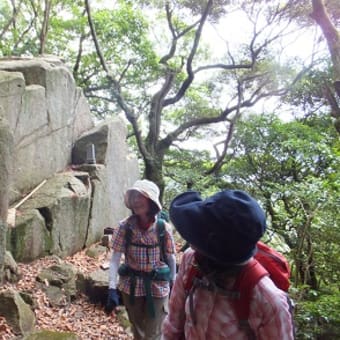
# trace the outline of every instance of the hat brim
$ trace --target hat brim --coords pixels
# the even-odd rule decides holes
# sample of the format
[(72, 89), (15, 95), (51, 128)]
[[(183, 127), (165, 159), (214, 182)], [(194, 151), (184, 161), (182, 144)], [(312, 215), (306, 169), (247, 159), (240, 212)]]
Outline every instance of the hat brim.
[(156, 204), (160, 211), (162, 208), (162, 207), (158, 199), (154, 197), (153, 198), (146, 192), (140, 189), (136, 188), (131, 188), (127, 190), (125, 194), (125, 204), (127, 207), (127, 208), (131, 209), (131, 207), (129, 203), (127, 197), (128, 199), (129, 194), (133, 191), (139, 192), (141, 194), (145, 197), (149, 199)]
[(203, 201), (198, 192), (190, 191), (177, 196), (170, 205), (169, 215), (172, 222), (179, 233), (184, 239), (204, 254), (217, 262), (225, 264), (239, 264), (247, 260), (255, 254), (257, 240), (262, 236), (265, 229), (265, 217), (263, 212), (255, 200), (249, 200), (249, 196), (244, 197), (231, 191), (223, 191)]

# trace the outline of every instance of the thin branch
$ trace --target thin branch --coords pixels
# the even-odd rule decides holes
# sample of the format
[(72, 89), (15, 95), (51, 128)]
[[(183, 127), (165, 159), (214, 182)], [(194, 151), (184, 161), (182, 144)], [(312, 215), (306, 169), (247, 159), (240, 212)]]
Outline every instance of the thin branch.
[(12, 11), (12, 15), (10, 19), (8, 20), (7, 24), (5, 24), (1, 32), (0, 33), (0, 40), (7, 31), (12, 24), (15, 26), (15, 21), (17, 16), (20, 11), (20, 6), (21, 8), (22, 1), (20, 1), (18, 7), (15, 6), (15, 2), (14, 1), (10, 1), (12, 2), (12, 6), (13, 10)]
[(206, 175), (210, 175), (210, 174), (218, 172), (221, 168), (226, 157), (228, 148), (232, 138), (236, 122), (237, 122), (241, 114), (241, 109), (240, 111), (242, 100), (243, 102), (243, 94), (242, 85), (239, 81), (238, 84), (237, 90), (238, 94), (238, 102), (236, 110), (236, 114), (230, 122), (229, 128), (224, 142), (224, 146), (222, 152), (211, 169), (206, 171)]
[(166, 14), (168, 25), (170, 31), (172, 36), (172, 40), (171, 45), (169, 52), (160, 59), (160, 63), (162, 64), (166, 64), (169, 59), (171, 59), (174, 55), (176, 51), (177, 45), (177, 41), (195, 27), (199, 24), (200, 20), (198, 20), (194, 23), (185, 28), (184, 30), (177, 34), (172, 23), (172, 14), (170, 10), (169, 5), (167, 2), (165, 7), (166, 11)]
[(195, 38), (189, 55), (187, 61), (186, 68), (187, 74), (187, 78), (183, 81), (182, 85), (175, 96), (164, 100), (163, 105), (164, 107), (173, 104), (177, 102), (182, 98), (192, 82), (194, 78), (194, 73), (192, 69), (192, 63), (198, 47), (202, 32), (202, 30), (212, 6), (213, 1), (209, 0), (200, 20), (199, 25), (195, 33)]
[(103, 55), (98, 41), (97, 36), (94, 25), (92, 20), (91, 11), (90, 7), (89, 0), (85, 0), (85, 6), (87, 14), (88, 21), (91, 32), (92, 37), (95, 45), (96, 51), (100, 61), (102, 67), (107, 74), (109, 74), (109, 70), (106, 63), (105, 59)]
[(76, 60), (73, 69), (73, 75), (76, 79), (77, 78), (76, 76), (79, 70), (80, 67), (81, 57), (82, 59), (83, 45), (84, 40), (85, 42), (86, 36), (84, 33), (82, 33), (79, 40), (78, 51), (76, 58)]
[(138, 128), (136, 117), (127, 105), (122, 96), (121, 96), (119, 83), (110, 73), (106, 62), (101, 50), (97, 37), (95, 28), (92, 20), (91, 11), (89, 3), (89, 0), (85, 0), (85, 6), (92, 37), (95, 44), (96, 52), (100, 60), (100, 63), (103, 69), (106, 73), (106, 76), (109, 82), (109, 84), (113, 86), (111, 90), (113, 94), (117, 101), (118, 105), (124, 112), (127, 118), (131, 124), (134, 130), (138, 146), (141, 153), (144, 158), (148, 157), (148, 153), (142, 140), (141, 132)]

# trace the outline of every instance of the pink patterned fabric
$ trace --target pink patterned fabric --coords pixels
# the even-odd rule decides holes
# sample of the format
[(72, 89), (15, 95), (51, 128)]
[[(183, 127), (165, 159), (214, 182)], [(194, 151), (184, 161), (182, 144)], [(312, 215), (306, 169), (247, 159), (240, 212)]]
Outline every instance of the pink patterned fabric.
[[(238, 326), (238, 321), (229, 298), (201, 288), (197, 288), (193, 295), (193, 304), (197, 322), (194, 324), (190, 311), (189, 300), (184, 288), (190, 266), (193, 260), (193, 251), (190, 247), (183, 255), (176, 281), (171, 294), (169, 308), (169, 313), (163, 324), (163, 340), (180, 340), (184, 330), (186, 340), (219, 340), (217, 339), (247, 340), (248, 338), (244, 331), (240, 330)], [(263, 277), (254, 288), (250, 308), (249, 324), (259, 340), (289, 340), (294, 339), (292, 319), (286, 294), (277, 288), (274, 284), (268, 277)], [(231, 287), (234, 282), (230, 282)]]
[[(158, 239), (156, 227), (156, 221), (148, 230), (142, 230), (126, 220), (120, 223), (113, 236), (112, 247), (113, 251), (118, 252), (125, 253), (125, 235), (128, 227), (132, 228), (132, 238), (131, 243), (150, 245), (154, 245), (158, 243)], [(160, 261), (160, 247), (158, 246), (151, 248), (138, 247), (130, 244), (125, 262), (127, 264), (136, 271), (150, 272), (154, 269), (167, 265)], [(162, 298), (165, 297), (169, 294), (169, 283), (165, 281), (152, 281), (152, 297)], [(167, 254), (174, 254), (175, 250), (174, 243), (172, 235), (169, 231), (169, 227), (167, 223), (165, 223), (166, 227), (165, 239), (165, 250)], [(127, 294), (130, 294), (130, 277), (126, 276), (127, 277), (120, 277), (118, 288), (120, 290)], [(137, 277), (135, 291), (135, 296), (146, 296), (143, 281), (140, 277)]]

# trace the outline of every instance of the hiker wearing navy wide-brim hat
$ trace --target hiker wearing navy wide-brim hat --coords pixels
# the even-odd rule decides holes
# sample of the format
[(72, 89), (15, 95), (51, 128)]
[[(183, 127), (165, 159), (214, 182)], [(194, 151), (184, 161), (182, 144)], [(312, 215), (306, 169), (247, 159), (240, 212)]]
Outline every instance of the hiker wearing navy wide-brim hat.
[(254, 257), (257, 250), (257, 243), (266, 230), (266, 221), (264, 212), (256, 200), (247, 193), (239, 190), (225, 190), (203, 200), (198, 192), (189, 191), (179, 195), (171, 203), (169, 211), (170, 219), (180, 235), (191, 245), (183, 254), (169, 302), (169, 312), (162, 325), (162, 340), (184, 339), (188, 340), (205, 339), (269, 339), (294, 340), (292, 317), (286, 293), (278, 288), (269, 277), (267, 272)]
[(257, 241), (261, 238), (265, 231), (266, 227), (266, 221), (264, 212), (255, 199), (243, 191), (237, 190), (224, 190), (204, 200), (200, 197), (199, 193), (192, 191), (186, 192), (176, 197), (172, 202), (170, 208), (170, 219), (181, 236), (194, 247), (215, 261), (226, 264), (238, 264), (244, 262), (254, 255)]

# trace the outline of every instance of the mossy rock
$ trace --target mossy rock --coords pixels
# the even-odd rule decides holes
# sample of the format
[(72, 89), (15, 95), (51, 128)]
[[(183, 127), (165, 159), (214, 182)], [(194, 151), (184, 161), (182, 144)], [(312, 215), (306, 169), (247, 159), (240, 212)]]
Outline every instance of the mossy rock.
[(45, 330), (41, 330), (43, 331), (35, 331), (24, 337), (23, 340), (79, 340), (78, 336), (74, 333), (68, 332), (60, 332)]

